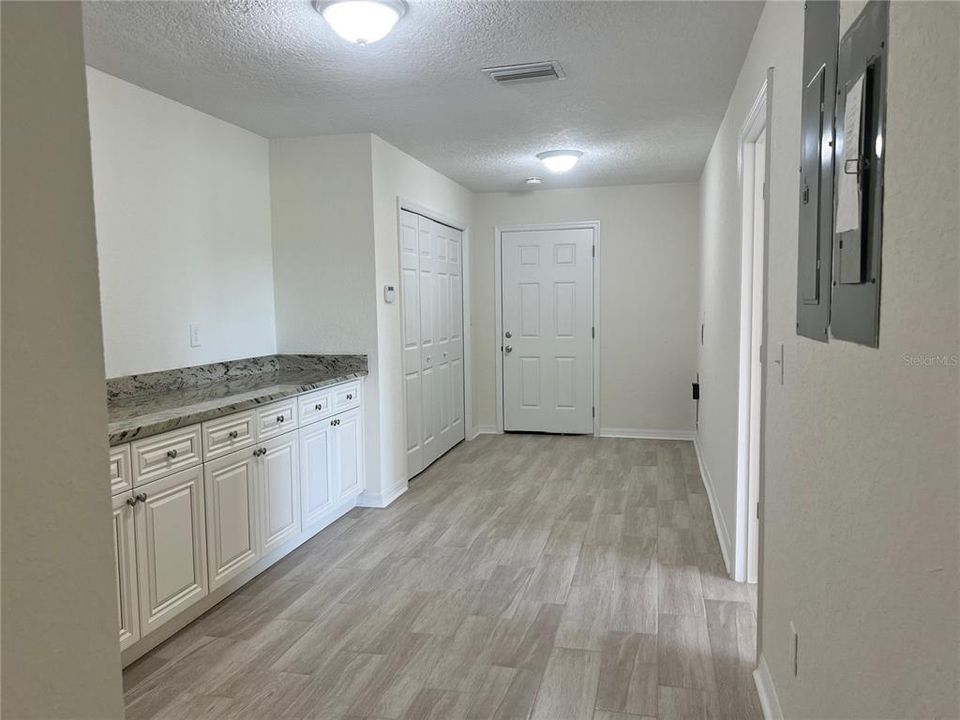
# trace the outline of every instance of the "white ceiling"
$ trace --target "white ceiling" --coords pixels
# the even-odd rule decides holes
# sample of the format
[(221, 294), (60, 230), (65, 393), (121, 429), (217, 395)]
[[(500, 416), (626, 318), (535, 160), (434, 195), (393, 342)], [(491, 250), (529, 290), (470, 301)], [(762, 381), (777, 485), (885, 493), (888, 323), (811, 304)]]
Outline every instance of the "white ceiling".
[[(545, 174), (534, 154), (544, 150), (569, 147), (585, 151), (579, 166), (565, 176), (549, 176), (543, 188), (694, 180), (699, 177), (763, 6), (761, 2), (619, 2), (464, 0), (413, 3), (391, 36), (368, 47), (353, 46), (337, 37), (307, 1), (225, 0), (216, 2), (86, 2), (84, 8), (87, 61), (91, 66), (268, 137), (372, 132), (474, 191), (516, 190), (526, 176)], [(562, 80), (502, 88), (480, 72), (482, 67), (544, 60), (558, 60), (568, 76)]]

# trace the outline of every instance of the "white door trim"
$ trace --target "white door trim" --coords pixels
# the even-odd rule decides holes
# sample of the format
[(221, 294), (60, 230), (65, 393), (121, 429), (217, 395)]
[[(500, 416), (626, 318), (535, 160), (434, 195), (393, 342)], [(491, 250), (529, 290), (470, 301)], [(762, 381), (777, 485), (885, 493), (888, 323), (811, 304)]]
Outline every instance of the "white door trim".
[[(461, 302), (462, 317), (463, 357), (464, 428), (465, 440), (475, 439), (473, 418), (472, 385), (472, 350), (470, 278), (470, 231), (468, 222), (441, 213), (401, 196), (397, 196), (397, 210), (396, 214), (397, 228), (397, 277), (401, 278), (401, 211), (405, 210), (425, 217), (458, 230), (462, 233), (461, 248), (462, 295)], [(403, 352), (404, 342), (402, 321), (404, 300), (397, 284), (397, 291), (400, 304), (399, 309), (401, 320), (400, 351)], [(402, 409), (405, 424), (407, 416), (407, 404), (406, 389), (401, 377), (403, 405)], [(404, 475), (409, 482), (409, 476), (404, 466)], [(402, 436), (406, 439), (406, 427)]]
[[(762, 249), (766, 244), (766, 230), (763, 237), (756, 238), (754, 230), (755, 157), (756, 141), (767, 128), (768, 82), (764, 81), (738, 135), (738, 169), (740, 208), (739, 227), (741, 242), (740, 332), (739, 341), (737, 496), (733, 578), (739, 582), (747, 582), (749, 553), (749, 525), (757, 508), (751, 507), (751, 481), (750, 462), (752, 450), (751, 438), (760, 441), (761, 428), (753, 427), (751, 420), (752, 407), (761, 400), (752, 393), (752, 372), (754, 365), (760, 358), (753, 358), (754, 266), (757, 242)], [(763, 197), (765, 219), (769, 206), (769, 191)], [(770, 138), (766, 138), (765, 151), (769, 154)], [(752, 480), (758, 487), (760, 481), (758, 477)]]
[(595, 252), (593, 264), (593, 324), (596, 329), (593, 345), (593, 406), (595, 410), (593, 420), (593, 437), (600, 437), (601, 406), (600, 401), (600, 342), (602, 335), (600, 319), (600, 266), (601, 250), (599, 221), (584, 221), (580, 222), (510, 225), (495, 225), (495, 312), (496, 332), (493, 355), (496, 372), (496, 403), (497, 433), (504, 433), (503, 380), (503, 357), (500, 348), (503, 334), (502, 321), (502, 232), (590, 229), (593, 233)]

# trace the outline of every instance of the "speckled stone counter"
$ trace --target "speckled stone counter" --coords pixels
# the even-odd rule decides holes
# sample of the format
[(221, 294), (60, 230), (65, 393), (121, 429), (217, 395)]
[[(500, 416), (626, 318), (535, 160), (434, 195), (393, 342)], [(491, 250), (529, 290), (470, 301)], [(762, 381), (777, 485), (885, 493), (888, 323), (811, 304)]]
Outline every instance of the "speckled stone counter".
[(287, 397), (368, 375), (367, 357), (363, 355), (274, 355), (108, 379), (107, 384), (108, 414), (108, 438), (111, 446), (262, 405)]

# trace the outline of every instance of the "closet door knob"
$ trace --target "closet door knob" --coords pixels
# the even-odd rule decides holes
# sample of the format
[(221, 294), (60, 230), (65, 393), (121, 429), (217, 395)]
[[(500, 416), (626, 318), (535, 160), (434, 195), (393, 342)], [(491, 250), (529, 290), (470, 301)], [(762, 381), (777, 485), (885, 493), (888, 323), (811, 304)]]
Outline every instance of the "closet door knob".
[(135, 500), (140, 502), (144, 502), (146, 501), (148, 497), (146, 493), (144, 492), (140, 492), (142, 493), (139, 493), (134, 496)]
[(138, 500), (132, 497), (127, 499), (125, 501), (128, 506), (134, 507), (137, 504)]

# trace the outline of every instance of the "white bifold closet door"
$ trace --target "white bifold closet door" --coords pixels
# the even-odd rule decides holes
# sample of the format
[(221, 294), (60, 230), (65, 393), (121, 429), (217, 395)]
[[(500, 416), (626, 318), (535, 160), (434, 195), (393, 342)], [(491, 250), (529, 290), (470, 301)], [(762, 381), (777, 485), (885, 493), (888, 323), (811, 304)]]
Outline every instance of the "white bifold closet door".
[(408, 477), (412, 477), (465, 438), (464, 407), (462, 290), (462, 231), (402, 209), (400, 222), (401, 292), (403, 323), (403, 367), (406, 404), (406, 448)]

